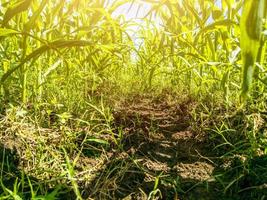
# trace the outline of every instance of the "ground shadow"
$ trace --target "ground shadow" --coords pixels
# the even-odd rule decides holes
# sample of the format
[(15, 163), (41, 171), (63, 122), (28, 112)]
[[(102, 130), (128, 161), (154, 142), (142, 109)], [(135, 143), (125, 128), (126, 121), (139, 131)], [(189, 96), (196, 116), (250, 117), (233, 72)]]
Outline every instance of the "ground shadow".
[[(212, 199), (214, 196), (208, 197), (211, 193), (205, 187), (209, 184), (211, 187), (213, 181), (211, 176), (215, 166), (213, 162), (207, 158), (202, 157), (201, 154), (207, 155), (203, 151), (204, 143), (195, 139), (190, 131), (183, 130), (172, 135), (177, 138), (170, 140), (170, 135), (168, 132), (165, 137), (157, 140), (143, 137), (142, 130), (138, 133), (128, 135), (123, 141), (123, 151), (119, 150), (110, 156), (104, 168), (100, 171), (98, 176), (92, 182), (88, 188), (88, 195), (96, 199), (122, 199), (127, 197), (129, 199), (146, 199), (149, 195), (153, 194), (153, 190), (159, 189), (160, 193), (156, 195), (162, 199), (174, 199), (178, 196), (185, 199), (194, 193), (192, 198), (202, 196), (206, 199)], [(156, 179), (159, 178), (159, 183), (156, 187)], [(176, 135), (183, 134), (181, 138)]]
[[(32, 199), (32, 189), (35, 193), (35, 196), (39, 196), (42, 199), (56, 191), (55, 195), (52, 195), (57, 199), (63, 199), (68, 200), (77, 199), (71, 187), (66, 184), (61, 184), (54, 187), (49, 186), (43, 181), (36, 178), (32, 176), (27, 175), (23, 170), (19, 168), (20, 158), (17, 153), (15, 149), (9, 147), (4, 144), (0, 143), (0, 154), (1, 176), (0, 193), (1, 197), (11, 195), (12, 198), (11, 192), (15, 191), (14, 195), (15, 194), (21, 198), (26, 200), (28, 199)], [(50, 199), (52, 196), (50, 195)]]
[(112, 153), (98, 174), (85, 191), (84, 196), (86, 198), (90, 197), (96, 199), (146, 199), (153, 196), (156, 199), (192, 199), (196, 198), (213, 199), (215, 195), (206, 186), (213, 187), (214, 180), (212, 174), (216, 165), (213, 160), (209, 158), (213, 153), (207, 152), (208, 146), (206, 139), (193, 132), (190, 126), (190, 118), (189, 109), (192, 108), (192, 100), (188, 99), (178, 104), (164, 100), (139, 99), (138, 102), (125, 105), (114, 111), (115, 127), (118, 131), (122, 131), (124, 135), (117, 150)]
[[(13, 183), (15, 182), (16, 177), (20, 175), (20, 171), (17, 167), (19, 163), (19, 159), (17, 155), (15, 150), (7, 148), (2, 144), (0, 144), (0, 155), (1, 173), (1, 179), (3, 183), (6, 187), (13, 187)], [(2, 192), (1, 190), (0, 188), (0, 190)]]

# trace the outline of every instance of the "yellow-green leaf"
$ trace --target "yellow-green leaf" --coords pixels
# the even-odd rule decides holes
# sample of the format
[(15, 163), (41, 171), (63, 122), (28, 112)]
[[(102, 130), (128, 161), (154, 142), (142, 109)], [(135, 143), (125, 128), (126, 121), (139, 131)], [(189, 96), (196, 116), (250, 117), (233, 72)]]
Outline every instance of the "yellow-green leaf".
[(0, 37), (5, 36), (12, 35), (10, 34), (15, 34), (20, 33), (18, 31), (10, 29), (4, 28), (0, 28)]
[(242, 58), (243, 62), (242, 85), (242, 91), (241, 93), (242, 97), (246, 97), (252, 84), (254, 68), (255, 62), (257, 57), (260, 44), (260, 38), (262, 30), (262, 20), (264, 16), (265, 0), (256, 0), (258, 1), (250, 0), (246, 0), (244, 6), (240, 24), (241, 32), (241, 40)]
[(32, 0), (21, 0), (19, 1), (12, 6), (8, 8), (6, 12), (5, 13), (2, 23), (3, 26), (6, 26), (10, 19), (11, 19), (16, 15), (26, 10), (30, 7)]

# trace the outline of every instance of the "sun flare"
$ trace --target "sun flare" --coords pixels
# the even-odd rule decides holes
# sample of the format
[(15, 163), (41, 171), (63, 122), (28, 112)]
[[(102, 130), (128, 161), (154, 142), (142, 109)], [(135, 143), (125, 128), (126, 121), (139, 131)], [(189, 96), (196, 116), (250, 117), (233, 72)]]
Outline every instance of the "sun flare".
[(267, 0), (0, 0), (0, 195), (0, 199), (30, 200), (117, 200), (167, 200), (190, 199), (195, 200), (266, 199), (267, 193), (267, 29)]

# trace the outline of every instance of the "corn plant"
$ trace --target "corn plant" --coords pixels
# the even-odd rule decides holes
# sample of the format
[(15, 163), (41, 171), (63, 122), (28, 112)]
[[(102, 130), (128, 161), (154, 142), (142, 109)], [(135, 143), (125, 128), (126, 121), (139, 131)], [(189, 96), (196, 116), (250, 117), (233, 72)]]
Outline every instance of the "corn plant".
[[(144, 40), (144, 52), (152, 48), (151, 54), (144, 56), (147, 58), (154, 58), (158, 59), (156, 68), (161, 68), (160, 74), (169, 74), (173, 83), (180, 85), (185, 85), (189, 91), (196, 91), (209, 93), (212, 91), (223, 91), (224, 97), (228, 102), (229, 92), (239, 90), (240, 74), (241, 67), (239, 42), (240, 34), (239, 22), (241, 9), (243, 5), (243, 1), (220, 1), (216, 4), (212, 1), (191, 1), (164, 1), (163, 2), (151, 1), (152, 7), (150, 14), (156, 14), (161, 20), (161, 26), (154, 37), (143, 34)], [(140, 55), (140, 65), (143, 66), (144, 58)], [(155, 68), (152, 68), (151, 74), (155, 74)], [(145, 34), (153, 34), (151, 30)]]
[[(0, 32), (1, 40), (1, 55), (2, 65), (1, 76), (2, 96), (10, 100), (12, 98), (9, 94), (15, 92), (22, 97), (15, 99), (24, 103), (41, 99), (45, 93), (56, 88), (47, 88), (44, 92), (44, 87), (49, 80), (52, 85), (56, 83), (51, 78), (57, 73), (57, 84), (70, 89), (66, 91), (66, 95), (70, 95), (71, 90), (70, 85), (75, 87), (71, 81), (80, 79), (83, 82), (85, 94), (89, 88), (86, 82), (89, 74), (101, 75), (107, 69), (120, 64), (121, 58), (125, 61), (129, 55), (127, 52), (129, 39), (124, 33), (125, 29), (124, 24), (120, 25), (119, 19), (112, 19), (110, 14), (123, 2), (116, 2), (112, 4), (108, 4), (104, 1), (69, 1), (67, 2), (59, 0), (52, 1), (26, 0), (22, 1), (1, 1), (1, 10), (0, 15), (2, 20)], [(60, 81), (62, 78), (69, 81)]]
[(252, 84), (252, 80), (254, 75), (254, 71), (257, 71), (254, 76), (258, 77), (259, 70), (255, 70), (255, 63), (262, 64), (264, 60), (264, 56), (265, 54), (263, 46), (264, 46), (264, 37), (262, 33), (263, 31), (263, 18), (266, 17), (266, 10), (267, 2), (264, 0), (257, 1), (246, 1), (244, 5), (242, 17), (241, 22), (241, 43), (243, 63), (243, 71), (242, 96), (246, 96)]

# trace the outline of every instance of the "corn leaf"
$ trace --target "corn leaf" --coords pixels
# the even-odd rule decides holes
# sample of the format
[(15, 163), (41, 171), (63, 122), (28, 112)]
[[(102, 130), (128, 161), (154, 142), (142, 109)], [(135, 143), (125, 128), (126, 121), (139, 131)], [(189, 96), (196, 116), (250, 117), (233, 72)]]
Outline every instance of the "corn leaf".
[(11, 19), (16, 15), (26, 10), (30, 7), (32, 0), (21, 0), (19, 1), (12, 6), (8, 8), (4, 16), (2, 23), (3, 26), (6, 26)]
[(242, 86), (241, 97), (245, 98), (247, 95), (252, 84), (254, 68), (255, 62), (258, 54), (258, 50), (260, 45), (260, 38), (262, 30), (262, 21), (264, 14), (265, 0), (260, 0), (256, 1), (252, 0), (246, 0), (245, 3), (242, 14), (240, 27), (241, 29), (241, 45), (243, 65), (242, 80)]
[(0, 37), (5, 36), (9, 36), (10, 35), (20, 33), (18, 31), (10, 29), (4, 28), (0, 28)]
[(1, 84), (3, 84), (8, 77), (13, 73), (20, 68), (27, 62), (33, 59), (37, 58), (44, 53), (51, 49), (53, 49), (55, 50), (59, 48), (66, 48), (77, 47), (90, 46), (93, 44), (87, 41), (77, 40), (58, 40), (53, 42), (52, 42), (44, 45), (35, 50), (27, 56), (26, 57), (26, 58), (22, 60), (20, 64), (13, 68), (7, 71), (2, 77), (0, 81)]
[(195, 38), (194, 42), (195, 46), (198, 41), (199, 37), (203, 34), (216, 30), (221, 30), (219, 29), (231, 26), (238, 25), (237, 23), (231, 20), (225, 19), (223, 20), (219, 20), (215, 22), (208, 25), (199, 31)]

